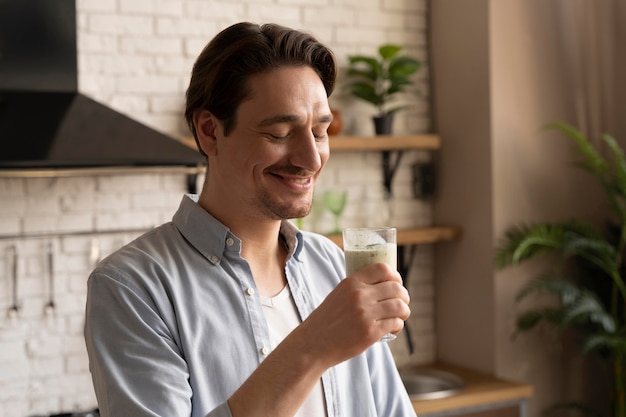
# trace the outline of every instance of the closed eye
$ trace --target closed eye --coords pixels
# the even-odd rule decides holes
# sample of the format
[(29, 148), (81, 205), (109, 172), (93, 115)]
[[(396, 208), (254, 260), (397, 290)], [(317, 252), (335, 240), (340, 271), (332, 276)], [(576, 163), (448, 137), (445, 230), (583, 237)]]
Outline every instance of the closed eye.
[(268, 133), (268, 136), (275, 140), (282, 140), (287, 139), (290, 135), (292, 133), (288, 133), (285, 135), (276, 135)]
[(327, 131), (325, 130), (321, 133), (317, 133), (313, 132), (314, 138), (317, 139), (325, 139), (327, 136)]

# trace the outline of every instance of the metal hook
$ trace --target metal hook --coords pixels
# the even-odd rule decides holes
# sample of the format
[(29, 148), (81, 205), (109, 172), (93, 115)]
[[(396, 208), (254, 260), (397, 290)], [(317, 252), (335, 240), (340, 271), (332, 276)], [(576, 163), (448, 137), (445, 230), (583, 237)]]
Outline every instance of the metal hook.
[(54, 257), (53, 248), (53, 243), (49, 241), (47, 249), (47, 261), (49, 284), (49, 296), (48, 301), (44, 308), (45, 313), (48, 315), (53, 313), (55, 308), (54, 297), (54, 264), (53, 255)]
[(19, 312), (20, 308), (18, 301), (18, 285), (17, 266), (18, 260), (17, 249), (15, 245), (9, 246), (9, 250), (12, 254), (11, 258), (12, 260), (11, 274), (12, 288), (12, 304), (8, 310), (8, 316), (11, 318), (17, 317)]

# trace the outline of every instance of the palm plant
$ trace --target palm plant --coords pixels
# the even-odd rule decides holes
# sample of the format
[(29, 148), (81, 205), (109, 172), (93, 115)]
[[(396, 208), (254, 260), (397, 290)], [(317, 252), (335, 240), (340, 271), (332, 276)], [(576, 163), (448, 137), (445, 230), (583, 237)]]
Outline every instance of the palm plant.
[[(532, 294), (550, 294), (559, 300), (558, 306), (536, 307), (522, 313), (517, 320), (517, 331), (529, 331), (541, 322), (551, 323), (561, 329), (573, 329), (580, 341), (580, 346), (582, 354), (595, 354), (607, 364), (612, 386), (610, 397), (613, 417), (626, 417), (626, 374), (626, 293), (624, 255), (626, 244), (626, 159), (623, 151), (613, 137), (603, 134), (602, 139), (610, 156), (606, 159), (579, 130), (566, 123), (558, 122), (550, 124), (546, 128), (558, 130), (573, 141), (581, 158), (578, 166), (592, 174), (602, 187), (611, 211), (606, 230), (602, 230), (577, 220), (559, 222), (524, 224), (512, 227), (507, 230), (496, 248), (495, 263), (500, 268), (516, 265), (530, 259), (551, 255), (558, 259), (555, 270), (544, 273), (532, 280), (518, 292), (516, 302), (522, 301)], [(583, 404), (570, 403), (558, 405), (554, 408), (574, 408), (592, 415), (598, 415)]]

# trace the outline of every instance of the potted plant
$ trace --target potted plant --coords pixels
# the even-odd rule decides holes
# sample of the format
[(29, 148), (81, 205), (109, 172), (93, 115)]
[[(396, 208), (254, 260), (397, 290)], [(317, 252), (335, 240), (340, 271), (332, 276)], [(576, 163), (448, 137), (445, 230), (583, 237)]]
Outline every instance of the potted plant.
[(406, 107), (401, 105), (392, 106), (392, 102), (397, 99), (399, 93), (408, 91), (415, 83), (411, 78), (421, 67), (421, 62), (414, 58), (404, 55), (400, 55), (401, 46), (392, 44), (386, 44), (379, 47), (377, 56), (355, 55), (348, 56), (349, 64), (347, 74), (351, 81), (346, 85), (350, 94), (375, 106), (377, 113), (373, 118), (377, 134), (390, 134), (394, 113)]
[[(611, 211), (606, 228), (601, 230), (578, 220), (517, 225), (508, 229), (496, 249), (495, 264), (501, 268), (519, 264), (529, 259), (552, 256), (558, 260), (552, 268), (525, 285), (515, 299), (519, 302), (534, 294), (548, 294), (558, 298), (558, 305), (535, 307), (521, 314), (517, 320), (517, 331), (529, 331), (541, 322), (553, 324), (562, 330), (570, 329), (580, 342), (580, 349), (583, 354), (596, 355), (605, 365), (611, 388), (606, 404), (611, 404), (613, 417), (626, 417), (626, 290), (624, 260), (626, 244), (626, 161), (623, 150), (611, 136), (605, 134), (602, 138), (610, 157), (604, 158), (581, 132), (567, 123), (558, 122), (547, 126), (560, 131), (573, 141), (582, 160), (578, 165), (597, 179), (605, 193)], [(583, 403), (557, 404), (550, 409), (574, 408), (588, 415), (600, 416)]]

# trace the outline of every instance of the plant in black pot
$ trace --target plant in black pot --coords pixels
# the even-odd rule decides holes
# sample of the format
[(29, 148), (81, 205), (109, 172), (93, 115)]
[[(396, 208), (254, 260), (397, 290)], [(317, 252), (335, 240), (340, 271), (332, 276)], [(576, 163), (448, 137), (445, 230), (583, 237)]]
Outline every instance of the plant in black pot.
[(376, 134), (390, 134), (392, 130), (392, 125), (394, 113), (408, 106), (395, 104), (401, 92), (409, 92), (415, 83), (411, 77), (420, 70), (422, 65), (420, 61), (409, 56), (400, 54), (402, 46), (391, 44), (386, 44), (379, 47), (377, 56), (357, 55), (348, 55), (349, 63), (347, 74), (350, 79), (347, 88), (350, 94), (375, 106), (378, 113), (373, 117)]

